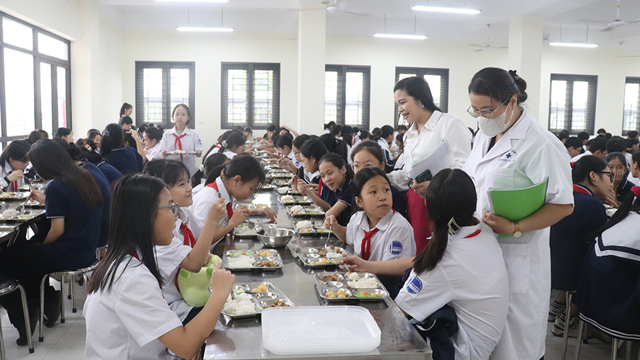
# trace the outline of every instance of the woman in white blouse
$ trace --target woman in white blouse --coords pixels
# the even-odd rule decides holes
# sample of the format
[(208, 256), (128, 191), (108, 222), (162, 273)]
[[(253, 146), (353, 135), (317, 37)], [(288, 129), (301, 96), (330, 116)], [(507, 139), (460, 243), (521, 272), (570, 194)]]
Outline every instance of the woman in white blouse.
[(393, 186), (400, 190), (408, 190), (407, 197), (407, 204), (408, 220), (413, 225), (418, 254), (424, 248), (430, 235), (428, 214), (422, 196), (425, 192), (429, 182), (415, 183), (409, 174), (414, 165), (425, 159), (433, 153), (441, 143), (446, 142), (450, 155), (450, 168), (462, 168), (471, 150), (471, 135), (461, 119), (453, 115), (442, 113), (434, 103), (430, 88), (423, 77), (410, 77), (401, 80), (394, 86), (394, 98), (401, 116), (411, 125), (404, 138), (404, 155), (405, 165), (403, 169), (391, 172), (388, 176)]

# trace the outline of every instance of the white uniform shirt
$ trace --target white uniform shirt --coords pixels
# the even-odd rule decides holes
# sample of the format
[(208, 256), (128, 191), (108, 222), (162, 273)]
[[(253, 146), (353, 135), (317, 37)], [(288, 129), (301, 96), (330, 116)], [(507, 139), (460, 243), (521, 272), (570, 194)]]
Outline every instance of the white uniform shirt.
[(395, 300), (399, 307), (418, 321), (424, 320), (447, 303), (455, 310), (458, 320), (458, 333), (452, 338), (455, 350), (455, 360), (487, 359), (500, 339), (506, 322), (509, 298), (507, 274), (501, 250), (491, 229), (486, 224), (462, 227), (458, 234), (450, 236), (443, 256), (434, 269), (417, 275), (414, 269)]
[(410, 180), (409, 171), (413, 169), (413, 165), (418, 163), (432, 154), (442, 142), (446, 142), (451, 155), (451, 168), (462, 168), (471, 151), (471, 134), (464, 124), (462, 120), (451, 114), (442, 113), (438, 111), (434, 111), (432, 115), (419, 132), (414, 124), (410, 127), (404, 137), (404, 161), (405, 165), (402, 170), (394, 171), (387, 175), (392, 185), (401, 191), (408, 190), (408, 185)]
[(223, 155), (224, 155), (230, 160), (232, 160), (237, 154), (234, 152), (228, 149), (227, 149), (223, 151)]
[(391, 158), (392, 160), (391, 152), (388, 144), (385, 139), (380, 138), (377, 142), (379, 144), (383, 151), (385, 158), (385, 164), (388, 164), (388, 162)]
[[(234, 199), (227, 191), (221, 178), (219, 176), (215, 181), (217, 184), (219, 192), (212, 187), (206, 186), (193, 197), (193, 204), (188, 208), (191, 214), (191, 217), (190, 228), (197, 240), (201, 233), (210, 208), (214, 201), (221, 197), (225, 198), (225, 205), (231, 203), (233, 207)], [(218, 222), (217, 227), (219, 227), (229, 220), (228, 216), (226, 216)], [(214, 239), (214, 245), (219, 239)]]
[[(203, 150), (202, 143), (198, 133), (186, 126), (183, 133), (187, 135), (180, 139), (182, 146), (182, 150), (187, 152), (192, 151)], [(176, 136), (177, 134), (175, 126), (173, 128), (165, 132), (161, 141), (160, 149), (168, 151), (180, 150), (176, 142)], [(180, 161), (182, 155), (182, 162), (186, 165), (189, 170), (190, 174), (194, 174), (196, 170), (195, 161), (196, 155), (183, 154), (181, 155), (168, 155), (166, 158)]]
[(404, 154), (405, 153), (401, 154), (400, 155), (397, 159), (394, 168), (395, 170), (399, 170), (402, 169), (405, 164), (404, 158)]
[(203, 177), (201, 180), (200, 184), (196, 185), (192, 190), (192, 196), (194, 196), (200, 192), (204, 187), (204, 186), (206, 179)]
[[(416, 252), (416, 247), (413, 229), (409, 223), (403, 216), (391, 209), (378, 223), (375, 227), (380, 230), (371, 237), (370, 250), (370, 261), (380, 261), (415, 256)], [(360, 211), (352, 216), (347, 226), (346, 235), (347, 244), (353, 246), (356, 255), (362, 257), (361, 248), (363, 239), (365, 235), (364, 231), (369, 232), (373, 230), (369, 226), (367, 217), (364, 211)]]
[(155, 159), (162, 159), (162, 153), (161, 144), (159, 141), (155, 146), (150, 149), (149, 150), (146, 155), (147, 161), (151, 161)]
[(571, 158), (570, 162), (575, 162), (579, 160), (581, 158), (588, 155), (594, 155), (588, 150), (587, 149), (584, 153), (576, 155), (575, 157)]
[[(545, 129), (523, 109), (521, 118), (496, 142), (491, 151), (487, 151), (491, 139), (480, 131), (475, 138), (473, 149), (464, 167), (465, 171), (474, 179), (478, 196), (477, 217), (481, 218), (484, 213), (491, 210), (488, 192), (489, 188), (512, 189), (521, 189), (549, 179), (545, 203), (562, 204), (573, 204), (573, 190), (570, 165), (566, 160), (564, 145), (559, 139)], [(510, 294), (509, 313), (506, 330), (494, 354), (494, 359), (539, 360), (544, 354), (550, 283), (550, 263), (549, 228), (523, 233), (520, 238), (509, 237), (499, 238), (508, 273)]]
[[(140, 261), (130, 256), (126, 256), (117, 271), (113, 285), (110, 291), (99, 290), (88, 295), (84, 305), (83, 314), (86, 320), (86, 337), (85, 354), (88, 359), (111, 359), (115, 360), (128, 359), (171, 359), (163, 345), (157, 338), (182, 325), (180, 319), (169, 307), (163, 296), (156, 279)], [(125, 265), (130, 259), (131, 263), (125, 269)]]
[[(9, 192), (12, 191), (11, 186), (11, 182), (8, 182), (4, 179), (13, 171), (8, 161), (5, 161), (5, 166), (0, 168), (0, 186), (7, 189), (5, 191)], [(17, 191), (22, 185), (23, 187), (23, 178), (20, 178), (16, 180), (17, 184), (17, 188), (14, 190)]]
[(290, 150), (289, 155), (288, 153), (287, 157), (292, 163), (296, 168), (301, 168), (299, 167), (303, 165), (296, 159), (294, 152), (292, 151), (294, 150)]

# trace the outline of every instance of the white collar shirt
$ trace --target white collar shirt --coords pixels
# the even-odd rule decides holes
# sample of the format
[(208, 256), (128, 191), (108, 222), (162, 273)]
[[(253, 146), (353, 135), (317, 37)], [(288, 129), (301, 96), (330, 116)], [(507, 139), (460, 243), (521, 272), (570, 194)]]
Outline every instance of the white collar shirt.
[(237, 154), (234, 152), (228, 149), (226, 149), (225, 151), (224, 149), (223, 155), (224, 155), (230, 160), (232, 160)]
[[(218, 187), (218, 192), (213, 187), (205, 186), (193, 197), (193, 204), (188, 209), (191, 215), (189, 224), (195, 238), (198, 239), (201, 233), (211, 205), (220, 197), (224, 198), (225, 202), (225, 205), (231, 203), (233, 207), (235, 199), (230, 195), (225, 187), (221, 177), (218, 177), (215, 181)], [(229, 220), (228, 216), (226, 216), (216, 224), (219, 227)], [(221, 239), (214, 239), (215, 243)]]
[[(203, 149), (202, 143), (198, 133), (187, 126), (184, 130), (183, 134), (187, 134), (179, 140), (182, 145), (182, 150), (187, 152), (192, 151), (202, 151)], [(175, 127), (165, 132), (161, 141), (160, 149), (162, 150), (171, 151), (180, 150), (177, 144), (177, 136), (179, 136)], [(182, 155), (182, 162), (186, 165), (190, 172), (190, 174), (194, 174), (196, 170), (195, 162), (196, 156), (186, 153), (181, 155), (168, 155), (167, 159), (180, 160)]]
[(356, 255), (362, 257), (361, 249), (365, 231), (370, 232), (376, 228), (380, 230), (371, 236), (370, 251), (369, 261), (380, 261), (415, 256), (416, 252), (416, 247), (413, 229), (407, 220), (397, 212), (390, 210), (388, 214), (383, 217), (373, 229), (370, 229), (367, 217), (364, 211), (360, 211), (352, 216), (347, 226), (346, 234), (347, 244), (353, 246)]
[[(5, 165), (0, 169), (2, 169), (2, 173), (0, 179), (0, 186), (7, 189), (5, 190), (7, 191), (11, 191), (11, 187), (10, 189), (11, 182), (7, 182), (5, 179), (13, 170), (10, 165), (8, 161), (5, 161)], [(22, 186), (23, 184), (23, 178), (21, 178), (15, 181), (17, 181), (17, 186), (18, 188)]]
[(300, 168), (301, 164), (296, 158), (294, 153), (291, 149), (289, 153), (287, 156), (287, 157), (292, 163), (296, 168)]
[(405, 164), (402, 170), (394, 171), (388, 174), (389, 179), (393, 186), (400, 190), (408, 190), (408, 185), (411, 179), (409, 173), (413, 168), (413, 166), (430, 156), (438, 147), (442, 142), (446, 142), (450, 155), (450, 168), (462, 168), (468, 157), (471, 151), (471, 134), (462, 120), (451, 114), (434, 111), (430, 118), (418, 132), (416, 124), (412, 124), (404, 136), (404, 160)]
[(588, 150), (587, 149), (584, 153), (576, 155), (575, 157), (571, 158), (570, 162), (575, 162), (579, 160), (581, 158), (588, 155), (594, 155)]
[(161, 159), (162, 157), (162, 148), (161, 150), (160, 142), (158, 142), (155, 146), (150, 149), (149, 150), (146, 156), (148, 162), (149, 161), (156, 159)]

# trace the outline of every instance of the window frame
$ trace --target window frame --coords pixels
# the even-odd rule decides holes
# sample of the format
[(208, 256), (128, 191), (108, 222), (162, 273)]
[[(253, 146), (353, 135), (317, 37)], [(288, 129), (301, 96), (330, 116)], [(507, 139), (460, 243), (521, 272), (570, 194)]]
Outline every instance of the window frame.
[[(325, 67), (325, 77), (327, 72), (337, 72), (338, 76), (338, 87), (336, 101), (337, 108), (336, 121), (337, 124), (344, 126), (346, 121), (346, 77), (347, 73), (363, 73), (362, 121), (362, 123), (358, 125), (349, 125), (358, 127), (358, 129), (369, 130), (370, 126), (370, 109), (371, 87), (371, 66), (363, 65), (344, 65), (326, 64)], [(326, 101), (326, 93), (325, 95), (325, 103)]]
[[(438, 106), (444, 114), (448, 112), (449, 78), (450, 69), (446, 68), (433, 68), (411, 67), (407, 67), (397, 66), (395, 74), (395, 84), (400, 80), (400, 74), (405, 73), (415, 74), (415, 76), (422, 77), (426, 75), (431, 75), (440, 76), (442, 79), (440, 87), (440, 103)], [(397, 104), (395, 104), (394, 122), (394, 126), (397, 130), (398, 123), (399, 123), (398, 108)], [(432, 93), (433, 89), (431, 89)]]
[[(274, 124), (279, 127), (280, 121), (280, 97), (281, 67), (280, 63), (258, 63), (236, 62), (221, 62), (221, 129), (232, 129), (238, 126), (244, 127), (248, 126), (254, 129), (266, 130), (269, 125)], [(227, 105), (229, 96), (228, 89), (228, 70), (243, 70), (247, 71), (247, 106), (246, 110), (247, 114), (247, 122), (242, 124), (236, 123), (230, 123), (228, 120), (228, 107)], [(254, 70), (269, 70), (273, 71), (273, 92), (272, 115), (272, 121), (267, 124), (255, 124), (254, 121)]]
[[(0, 11), (0, 124), (1, 130), (0, 143), (4, 149), (10, 141), (24, 139), (30, 134), (7, 136), (7, 125), (6, 96), (5, 61), (4, 50), (9, 49), (33, 56), (34, 86), (34, 129), (42, 129), (42, 97), (40, 64), (44, 62), (48, 64), (52, 67), (52, 87), (51, 91), (52, 101), (52, 131), (55, 131), (59, 127), (58, 110), (58, 88), (57, 67), (65, 68), (65, 96), (66, 102), (67, 128), (73, 130), (72, 123), (71, 72), (71, 44), (69, 40), (8, 14)], [(32, 50), (9, 44), (4, 42), (4, 30), (1, 24), (3, 17), (32, 29), (33, 45)], [(67, 60), (60, 59), (55, 57), (39, 53), (38, 33), (40, 33), (63, 42), (67, 45)], [(55, 134), (50, 134), (51, 137)]]
[(189, 101), (188, 105), (191, 112), (191, 118), (188, 125), (191, 129), (196, 129), (195, 92), (195, 62), (181, 61), (135, 61), (135, 91), (136, 127), (144, 123), (152, 123), (144, 120), (144, 99), (143, 76), (144, 69), (151, 68), (155, 69), (161, 68), (163, 73), (162, 84), (162, 102), (163, 104), (161, 125), (165, 128), (171, 128), (173, 123), (171, 116), (172, 109), (171, 106), (170, 81), (170, 69), (189, 69)]
[[(635, 123), (635, 131), (640, 130), (640, 93), (638, 100), (637, 98), (636, 108), (637, 113)], [(626, 91), (626, 84), (640, 84), (640, 77), (631, 77), (629, 76), (625, 78), (625, 93)], [(624, 130), (624, 119), (625, 115), (624, 102), (624, 97), (623, 98), (623, 111), (621, 131), (622, 136), (626, 136), (628, 132), (633, 130)], [(626, 94), (622, 96), (626, 97)]]
[[(595, 121), (597, 97), (597, 93), (598, 75), (564, 74), (551, 73), (549, 87), (549, 111), (547, 129), (557, 136), (563, 130), (569, 131), (570, 135), (576, 135), (581, 132), (585, 131), (593, 135), (595, 128)], [(563, 129), (551, 129), (552, 103), (552, 93), (551, 88), (553, 80), (567, 81), (567, 89), (565, 96), (565, 117)], [(585, 111), (585, 129), (574, 129), (572, 116), (573, 114), (573, 83), (576, 81), (583, 81), (588, 82), (588, 94), (587, 107)]]

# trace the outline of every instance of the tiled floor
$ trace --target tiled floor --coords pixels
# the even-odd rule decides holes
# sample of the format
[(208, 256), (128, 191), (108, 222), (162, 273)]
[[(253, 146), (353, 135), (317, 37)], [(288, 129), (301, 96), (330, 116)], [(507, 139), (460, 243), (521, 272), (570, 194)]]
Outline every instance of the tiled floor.
[[(85, 323), (81, 308), (82, 301), (78, 302), (79, 306), (78, 312), (74, 314), (71, 310), (71, 301), (65, 299), (66, 323), (57, 325), (52, 328), (44, 328), (44, 343), (37, 342), (38, 333), (34, 334), (35, 353), (29, 355), (27, 347), (19, 347), (15, 344), (15, 340), (18, 336), (17, 331), (10, 323), (4, 309), (0, 309), (2, 324), (2, 331), (4, 335), (7, 359), (12, 360), (61, 360), (84, 359)], [(610, 345), (602, 343), (592, 338), (588, 344), (582, 346), (580, 360), (599, 360), (610, 359)], [(547, 350), (544, 360), (561, 360), (562, 338), (553, 336), (549, 331), (546, 341)], [(567, 358), (572, 360), (576, 339), (569, 339), (568, 354)], [(77, 287), (78, 297), (83, 298), (81, 287)], [(624, 358), (624, 350), (618, 353), (620, 360)], [(634, 356), (637, 351), (637, 344), (634, 348)], [(549, 330), (552, 324), (550, 322)]]

